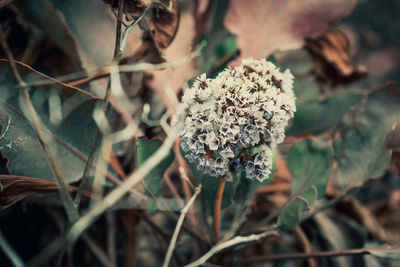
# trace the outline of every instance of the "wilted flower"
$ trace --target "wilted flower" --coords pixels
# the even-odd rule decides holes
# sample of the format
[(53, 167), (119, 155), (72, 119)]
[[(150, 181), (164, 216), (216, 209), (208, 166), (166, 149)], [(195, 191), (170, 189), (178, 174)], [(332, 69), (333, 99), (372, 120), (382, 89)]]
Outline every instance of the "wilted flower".
[(283, 73), (273, 64), (264, 60), (245, 59), (239, 67), (226, 69), (214, 79), (207, 79), (205, 73), (198, 77), (191, 88), (186, 90), (182, 98), (181, 107), (172, 120), (172, 125), (176, 127), (182, 139), (181, 146), (188, 160), (197, 163), (199, 169), (213, 176), (221, 176), (225, 175), (229, 178), (234, 173), (245, 171), (248, 178), (255, 178), (261, 181), (269, 177), (272, 164), (272, 155), (271, 148), (283, 141), (285, 127), (296, 111), (294, 94), (292, 90), (293, 84), (293, 77), (288, 69)]

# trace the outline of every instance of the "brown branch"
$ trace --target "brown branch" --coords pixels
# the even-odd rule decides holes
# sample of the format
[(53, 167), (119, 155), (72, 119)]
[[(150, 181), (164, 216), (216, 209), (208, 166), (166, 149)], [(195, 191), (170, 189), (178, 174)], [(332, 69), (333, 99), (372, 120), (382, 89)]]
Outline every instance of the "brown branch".
[[(306, 253), (312, 253), (313, 251), (313, 247), (306, 235), (302, 229), (300, 225), (299, 225), (294, 228), (294, 233), (296, 237), (296, 238), (300, 244), (302, 250)], [(309, 267), (317, 267), (321, 266), (317, 259), (313, 258), (309, 258), (307, 259)]]
[[(74, 86), (75, 85), (67, 84), (47, 75), (40, 72), (34, 69), (30, 66), (22, 62), (12, 59), (13, 63), (11, 63), (9, 59), (4, 59), (0, 58), (0, 62), (6, 62), (9, 64), (14, 64), (16, 69), (11, 71), (19, 73), (16, 64), (17, 64), (39, 75), (44, 78), (62, 86), (75, 90), (88, 96), (94, 99), (100, 100), (103, 98), (94, 95), (91, 93), (79, 88)], [(21, 87), (25, 87), (30, 86), (25, 83), (24, 85), (20, 85)], [(13, 74), (15, 75), (13, 76), (18, 75), (18, 74)]]
[(380, 247), (376, 248), (363, 248), (343, 250), (325, 251), (306, 253), (294, 253), (276, 254), (263, 256), (253, 257), (241, 260), (235, 263), (236, 264), (241, 265), (260, 262), (273, 261), (285, 260), (292, 259), (297, 259), (320, 258), (328, 257), (347, 256), (371, 255), (373, 255), (372, 251), (399, 251), (400, 247), (393, 247), (385, 248)]

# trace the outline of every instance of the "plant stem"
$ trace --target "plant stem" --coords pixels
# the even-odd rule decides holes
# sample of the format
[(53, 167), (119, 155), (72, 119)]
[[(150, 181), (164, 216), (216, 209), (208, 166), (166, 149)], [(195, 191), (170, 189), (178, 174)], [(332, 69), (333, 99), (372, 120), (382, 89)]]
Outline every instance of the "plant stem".
[(80, 235), (86, 231), (100, 216), (100, 215), (113, 206), (133, 187), (138, 183), (169, 154), (170, 150), (176, 139), (177, 134), (174, 130), (168, 134), (167, 137), (161, 146), (150, 158), (145, 161), (143, 165), (130, 174), (125, 181), (121, 183), (121, 185), (108, 194), (105, 198), (77, 220), (71, 227), (66, 234), (54, 240), (33, 259), (29, 264), (29, 266), (42, 266), (58, 253), (67, 243), (72, 242), (78, 239)]
[(214, 226), (215, 240), (217, 244), (219, 242), (220, 234), (220, 222), (221, 206), (224, 188), (225, 186), (225, 176), (221, 178), (217, 193), (216, 198), (214, 210)]
[[(99, 127), (96, 127), (96, 130), (93, 141), (88, 158), (81, 180), (75, 199), (75, 204), (77, 208), (79, 208), (79, 204), (84, 190), (87, 184), (88, 180), (89, 172), (92, 166), (95, 156), (99, 142), (100, 142), (101, 134)], [(123, 7), (124, 1), (119, 1), (118, 13), (116, 33), (116, 41), (112, 63), (117, 64), (122, 55), (121, 46), (121, 31), (123, 15)], [(106, 115), (109, 109), (110, 104), (111, 92), (111, 82), (109, 81), (106, 89), (103, 106), (103, 111)]]
[(0, 230), (0, 247), (3, 252), (7, 257), (12, 264), (14, 266), (18, 267), (22, 267), (26, 266), (23, 260), (9, 243), (4, 236)]
[(168, 267), (178, 238), (179, 233), (183, 223), (185, 217), (190, 208), (193, 204), (196, 198), (201, 191), (201, 183), (195, 190), (195, 192), (184, 208), (182, 210), (181, 214), (179, 218), (172, 237), (164, 260), (163, 267)]
[[(257, 241), (266, 238), (270, 236), (278, 236), (279, 234), (277, 230), (273, 228), (259, 234), (254, 234), (246, 236), (237, 236), (231, 239), (226, 241), (222, 241), (218, 243), (213, 247), (199, 259), (189, 264), (184, 266), (185, 267), (194, 267), (199, 266), (203, 264), (214, 255), (225, 249), (241, 244)], [(239, 265), (237, 266), (241, 266), (243, 265)], [(236, 265), (231, 265), (234, 266)]]
[(379, 247), (377, 248), (363, 248), (343, 250), (324, 251), (305, 253), (290, 253), (276, 254), (261, 256), (253, 257), (241, 260), (235, 263), (239, 265), (244, 265), (254, 263), (270, 261), (286, 260), (293, 259), (321, 258), (327, 257), (346, 256), (370, 255), (374, 255), (374, 253), (379, 252), (386, 252), (384, 251), (390, 252), (392, 251), (397, 253), (400, 249), (399, 247)]
[(12, 73), (19, 86), (23, 87), (23, 89), (20, 100), (21, 101), (25, 101), (24, 106), (21, 105), (22, 103), (20, 102), (21, 108), (27, 108), (24, 113), (26, 113), (26, 117), (30, 115), (29, 121), (31, 124), (41, 145), (51, 169), (52, 173), (57, 180), (60, 186), (60, 196), (66, 211), (68, 217), (70, 221), (76, 221), (79, 216), (78, 212), (75, 208), (72, 198), (69, 193), (67, 187), (66, 183), (62, 177), (60, 169), (51, 151), (46, 139), (42, 132), (41, 125), (41, 121), (38, 115), (32, 102), (28, 91), (29, 87), (27, 87), (25, 82), (22, 78), (17, 68), (11, 51), (5, 39), (2, 27), (0, 23), (0, 44), (4, 51), (8, 60)]

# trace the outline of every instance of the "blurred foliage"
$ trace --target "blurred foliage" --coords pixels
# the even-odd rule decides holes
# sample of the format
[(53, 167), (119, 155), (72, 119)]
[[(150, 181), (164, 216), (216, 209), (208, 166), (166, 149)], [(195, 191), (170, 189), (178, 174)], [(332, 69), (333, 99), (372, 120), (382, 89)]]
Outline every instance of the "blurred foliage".
[[(161, 183), (163, 179), (163, 176), (166, 170), (174, 160), (174, 156), (171, 150), (169, 155), (160, 162), (154, 169), (150, 171), (142, 181), (142, 182), (147, 190), (148, 200), (148, 211), (155, 211), (158, 209), (157, 198), (162, 196), (162, 187)], [(139, 168), (149, 158), (157, 151), (162, 144), (162, 140), (156, 139), (148, 141), (145, 137), (137, 138), (136, 149), (136, 167)]]
[[(115, 184), (121, 182), (116, 173), (130, 173), (144, 164), (162, 144), (166, 134), (157, 120), (150, 124), (141, 117), (142, 107), (149, 103), (150, 118), (156, 120), (170, 107), (165, 87), (179, 95), (198, 73), (206, 73), (208, 77), (215, 77), (223, 68), (235, 66), (240, 59), (259, 43), (265, 53), (257, 56), (268, 58), (283, 69), (289, 68), (295, 77), (294, 89), (297, 109), (294, 119), (287, 128), (285, 142), (274, 150), (274, 163), (271, 178), (263, 183), (246, 178), (245, 172), (226, 183), (221, 206), (221, 237), (233, 228), (239, 234), (258, 233), (270, 225), (259, 225), (264, 219), (278, 211), (276, 224), (281, 230), (281, 237), (217, 254), (210, 262), (223, 265), (235, 260), (279, 253), (307, 252), (303, 244), (309, 244), (316, 251), (379, 247), (399, 241), (400, 208), (400, 183), (398, 177), (398, 144), (387, 145), (387, 136), (400, 116), (400, 90), (390, 80), (400, 81), (399, 17), (400, 1), (359, 0), (352, 13), (353, 0), (313, 4), (307, 11), (301, 2), (279, 1), (281, 8), (271, 5), (257, 6), (258, 1), (223, 0), (219, 1), (179, 1), (181, 13), (173, 13), (176, 28), (168, 28), (173, 33), (171, 46), (163, 47), (160, 55), (145, 24), (135, 27), (128, 40), (121, 64), (161, 61), (172, 62), (184, 59), (202, 41), (206, 44), (199, 57), (179, 67), (158, 71), (145, 71), (121, 74), (121, 83), (129, 100), (134, 104), (122, 112), (116, 108), (108, 118), (114, 132), (125, 126), (127, 115), (139, 120), (139, 132), (143, 135), (116, 144), (108, 174)], [(101, 106), (101, 98), (107, 85), (107, 75), (96, 69), (110, 64), (113, 54), (116, 20), (109, 7), (99, 0), (75, 1), (46, 0), (40, 1), (18, 0), (0, 9), (0, 22), (7, 36), (7, 41), (16, 59), (32, 67), (36, 71), (17, 65), (24, 81), (29, 83), (48, 81), (41, 73), (61, 79), (66, 83), (76, 85), (81, 91), (59, 83), (40, 84), (29, 87), (29, 95), (41, 121), (42, 133), (60, 167), (63, 179), (70, 184), (78, 182), (82, 175), (97, 126), (92, 113)], [(49, 193), (41, 197), (37, 194), (58, 189), (56, 183), (39, 179), (54, 180), (48, 162), (30, 122), (32, 114), (27, 113), (26, 103), (6, 61), (2, 60), (0, 66), (0, 161), (1, 178), (0, 197), (16, 200), (31, 196), (24, 201), (0, 212), (0, 229), (25, 260), (29, 260), (62, 231), (68, 227), (57, 196)], [(133, 196), (127, 196), (110, 213), (129, 227), (117, 227), (118, 253), (118, 267), (124, 260), (122, 255), (135, 252), (140, 264), (159, 266), (166, 244), (154, 242), (153, 231), (168, 242), (181, 208), (164, 181), (166, 170), (184, 204), (190, 197), (190, 190), (182, 185), (179, 158), (172, 152), (146, 176), (137, 190), (146, 195), (148, 202), (141, 206)], [(188, 213), (176, 250), (185, 262), (206, 252), (214, 238), (211, 231), (214, 220), (215, 198), (221, 178), (210, 177), (197, 169), (196, 163), (186, 162), (189, 178), (195, 185), (202, 184), (201, 198)], [(320, 258), (320, 266), (399, 266), (399, 251), (383, 251), (371, 249), (368, 255)], [(334, 81), (338, 74), (321, 67), (331, 64), (334, 70), (339, 61), (354, 70), (359, 64), (367, 68), (368, 76)], [(343, 23), (329, 28), (340, 31), (349, 51), (339, 45), (324, 44), (324, 31), (341, 18)], [(87, 251), (87, 244), (80, 240), (72, 258), (75, 263), (98, 264), (98, 259)], [(105, 249), (105, 232), (112, 228), (103, 217), (89, 231), (101, 248)], [(306, 38), (321, 46), (321, 58), (314, 57), (302, 47)], [(349, 195), (330, 208), (304, 220), (311, 212), (343, 194)], [(282, 260), (270, 266), (291, 266), (308, 265), (309, 261)], [(26, 177), (24, 186), (30, 186), (31, 191), (9, 181), (13, 175)], [(84, 81), (93, 69), (99, 72), (93, 80)], [(234, 12), (233, 5), (242, 9), (243, 21)], [(120, 214), (120, 209), (135, 210), (130, 216)], [(306, 241), (299, 237), (295, 228), (304, 230)], [(0, 255), (0, 266), (9, 262)], [(126, 228), (135, 238), (129, 240)], [(0, 49), (0, 57), (5, 58), (5, 52)], [(73, 72), (72, 76), (58, 77)], [(227, 22), (227, 15), (234, 21)]]

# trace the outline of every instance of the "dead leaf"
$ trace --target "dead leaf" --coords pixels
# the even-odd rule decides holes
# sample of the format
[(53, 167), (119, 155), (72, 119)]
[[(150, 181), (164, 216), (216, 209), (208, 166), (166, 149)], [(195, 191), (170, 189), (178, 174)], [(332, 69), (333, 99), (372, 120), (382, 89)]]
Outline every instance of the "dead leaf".
[[(179, 5), (177, 0), (162, 0), (158, 1), (142, 0), (124, 0), (124, 12), (128, 20), (133, 20), (143, 14), (150, 5), (150, 10), (145, 16), (149, 23), (150, 30), (154, 36), (154, 38), (161, 49), (164, 49), (169, 46), (176, 34), (179, 23)], [(104, 2), (111, 4), (113, 8), (117, 8), (119, 0), (105, 0)], [(141, 22), (142, 27), (144, 27), (143, 19)]]
[[(174, 62), (181, 61), (197, 48), (198, 34), (197, 30), (202, 28), (197, 18), (202, 17), (203, 24), (206, 20), (203, 16), (208, 8), (205, 6), (200, 7), (201, 4), (191, 0), (182, 7), (181, 20), (175, 40), (165, 51), (164, 57), (167, 61)], [(184, 82), (192, 78), (197, 75), (197, 67), (196, 58), (174, 69), (168, 68), (164, 70), (149, 72), (151, 79), (147, 82), (148, 86), (160, 94), (164, 102), (171, 110), (175, 110), (174, 103), (169, 101), (168, 90), (178, 93)]]
[(243, 58), (250, 57), (259, 58), (266, 57), (278, 50), (282, 51), (287, 50), (298, 49), (302, 47), (304, 42), (303, 37), (314, 37), (327, 29), (329, 24), (338, 22), (341, 18), (350, 14), (356, 5), (357, 0), (339, 0), (335, 1), (323, 0), (319, 1), (309, 0), (302, 1), (282, 0), (232, 0), (225, 21), (225, 26), (229, 31), (237, 36), (237, 43)]
[(327, 82), (333, 85), (350, 83), (366, 75), (367, 69), (361, 65), (354, 66), (351, 61), (350, 56), (350, 43), (348, 37), (343, 32), (338, 29), (330, 29), (315, 38), (307, 38), (306, 41), (305, 47), (312, 57), (314, 62), (314, 71), (318, 79), (323, 82)]
[[(0, 210), (6, 208), (23, 199), (30, 196), (40, 194), (46, 193), (57, 192), (60, 187), (58, 183), (53, 181), (43, 179), (27, 177), (23, 176), (7, 175), (0, 175)], [(76, 187), (68, 186), (68, 191), (75, 191)], [(85, 190), (84, 195), (88, 197), (91, 194)]]
[[(139, 22), (139, 25), (143, 32), (142, 39), (142, 44), (134, 51), (133, 55), (129, 55), (125, 58), (124, 63), (140, 61), (146, 61), (150, 63), (160, 63), (164, 61), (160, 53), (160, 52), (165, 50), (171, 43), (176, 35), (180, 19), (180, 12), (179, 5), (177, 0), (163, 0), (159, 1), (139, 0), (124, 0), (124, 10), (127, 20), (134, 20), (141, 16), (145, 11), (146, 13)], [(102, 0), (106, 3), (112, 6), (112, 8), (117, 8), (119, 1), (117, 0)]]

